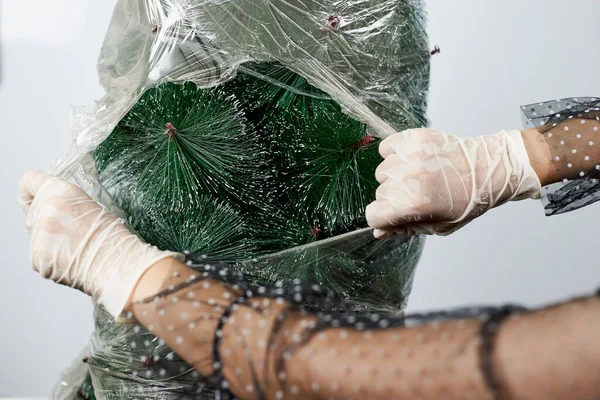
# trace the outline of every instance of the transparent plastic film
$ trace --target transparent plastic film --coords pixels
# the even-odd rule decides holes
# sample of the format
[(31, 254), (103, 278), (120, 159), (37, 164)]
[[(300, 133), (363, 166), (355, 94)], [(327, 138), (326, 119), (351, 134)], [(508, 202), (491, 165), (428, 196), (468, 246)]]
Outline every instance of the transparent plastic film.
[(51, 399), (74, 399), (83, 396), (80, 396), (85, 388), (83, 386), (89, 375), (88, 369), (82, 366), (82, 360), (89, 355), (90, 351), (89, 346), (86, 346), (73, 361), (70, 367), (63, 371), (50, 396)]
[[(279, 281), (285, 282), (284, 287), (293, 286), (293, 281), (317, 282), (341, 296), (344, 300), (345, 307), (357, 313), (370, 313), (377, 312), (395, 314), (401, 314), (406, 304), (411, 287), (414, 270), (420, 256), (424, 239), (417, 237), (396, 236), (388, 240), (378, 240), (373, 238), (372, 229), (364, 229), (265, 256), (242, 263), (239, 268), (247, 278), (257, 284), (272, 284)], [(317, 309), (332, 308), (323, 303), (310, 304)]]
[[(301, 297), (299, 293), (294, 300), (310, 309), (335, 315), (349, 312), (362, 319), (371, 318), (375, 315), (385, 315), (400, 319), (411, 285), (414, 266), (420, 254), (413, 252), (410, 246), (419, 247), (420, 239), (398, 236), (391, 240), (379, 241), (372, 237), (370, 230), (364, 229), (359, 231), (255, 259), (237, 266), (236, 270), (257, 287), (272, 287), (275, 294), (293, 296), (299, 282), (324, 282), (324, 286), (330, 288), (335, 298), (322, 291), (320, 296)], [(110, 316), (100, 307), (96, 307), (95, 315), (96, 327), (91, 343), (91, 348), (82, 369), (89, 370), (89, 377), (78, 393), (89, 393), (86, 385), (91, 385), (96, 399), (118, 399), (134, 397), (169, 399), (195, 398), (210, 399), (214, 396), (214, 382), (208, 379), (144, 326), (137, 324), (115, 324)], [(211, 265), (205, 256), (190, 254), (187, 262), (199, 272), (205, 273), (205, 266)], [(206, 319), (199, 320), (187, 317), (181, 321), (191, 331), (198, 325), (213, 323)], [(204, 301), (194, 302), (193, 293), (182, 294), (181, 301), (188, 302), (195, 311)], [(201, 288), (210, 289), (208, 282)], [(319, 272), (328, 276), (313, 276)], [(217, 312), (222, 309), (215, 303)]]
[[(289, 1), (119, 0), (97, 63), (100, 81), (107, 92), (92, 109), (75, 109), (72, 118), (73, 143), (51, 172), (83, 187), (91, 196), (123, 219), (143, 240), (165, 250), (206, 256), (232, 265), (256, 285), (270, 285), (280, 282), (284, 291), (298, 279), (333, 292), (353, 312), (402, 314), (423, 245), (423, 238), (398, 236), (376, 241), (363, 216), (366, 206), (375, 199), (375, 170), (381, 159), (377, 149), (381, 139), (396, 131), (427, 125), (426, 108), (430, 60), (422, 1)], [(160, 340), (136, 325), (118, 325), (98, 306), (95, 313), (96, 328), (85, 366), (91, 372), (83, 385), (93, 390), (80, 390), (88, 399), (137, 398), (178, 399), (212, 395), (199, 375)], [(306, 307), (334, 312), (339, 305), (317, 300)]]
[(402, 128), (426, 125), (425, 108), (430, 56), (425, 33), (423, 5), (418, 0), (371, 2), (321, 1), (299, 2), (273, 1), (199, 1), (195, 0), (143, 1), (128, 0), (118, 2), (99, 60), (99, 75), (107, 93), (90, 114), (75, 114), (74, 144), (55, 168), (56, 173), (70, 177), (80, 158), (106, 138), (123, 115), (145, 89), (164, 82), (193, 82), (201, 87), (213, 87), (235, 76), (239, 64), (249, 61), (277, 61), (304, 77), (313, 85), (332, 96), (345, 110), (369, 126), (372, 135), (382, 138)]

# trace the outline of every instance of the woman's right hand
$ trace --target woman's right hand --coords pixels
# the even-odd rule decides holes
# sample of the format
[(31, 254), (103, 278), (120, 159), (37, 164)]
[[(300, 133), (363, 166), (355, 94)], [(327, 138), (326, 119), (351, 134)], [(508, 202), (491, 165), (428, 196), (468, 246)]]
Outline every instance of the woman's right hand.
[(33, 268), (44, 277), (58, 283), (75, 288), (91, 296), (116, 317), (126, 308), (132, 292), (140, 277), (152, 266), (159, 261), (172, 256), (182, 258), (178, 254), (162, 251), (143, 242), (125, 227), (122, 222), (91, 198), (80, 188), (59, 178), (37, 171), (25, 173), (21, 180), (19, 191), (19, 201), (26, 214), (26, 228), (31, 233), (30, 255)]
[(532, 162), (527, 150), (532, 147), (526, 143), (520, 131), (502, 131), (494, 135), (465, 139), (430, 129), (412, 129), (387, 137), (380, 145), (380, 152), (384, 160), (377, 169), (376, 177), (380, 184), (376, 194), (376, 200), (367, 207), (366, 214), (369, 225), (375, 229), (375, 237), (385, 237), (398, 232), (408, 235), (423, 234), (448, 235), (492, 208), (511, 200), (540, 197), (541, 184), (536, 169), (539, 165), (537, 152)]

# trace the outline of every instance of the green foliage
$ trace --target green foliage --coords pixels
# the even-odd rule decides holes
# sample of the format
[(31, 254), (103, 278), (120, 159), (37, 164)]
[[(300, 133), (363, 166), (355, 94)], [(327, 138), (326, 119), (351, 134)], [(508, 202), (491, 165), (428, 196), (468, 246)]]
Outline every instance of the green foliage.
[(215, 200), (207, 196), (198, 196), (197, 201), (199, 206), (191, 205), (180, 205), (171, 207), (167, 210), (155, 201), (127, 207), (129, 211), (128, 218), (133, 229), (148, 242), (153, 244), (160, 248), (180, 252), (190, 252), (204, 254), (224, 262), (233, 263), (256, 255), (256, 240), (248, 236), (248, 227), (246, 222), (235, 208), (227, 203)]
[[(248, 64), (228, 87), (240, 98), (240, 105), (255, 127), (262, 147), (270, 159), (264, 174), (270, 178), (263, 187), (269, 198), (289, 219), (301, 222), (301, 238), (306, 236), (306, 224), (320, 228), (319, 240), (365, 226), (364, 211), (367, 204), (374, 200), (377, 183), (374, 177), (375, 169), (381, 160), (377, 148), (379, 141), (367, 134), (365, 125), (346, 115), (338, 104), (329, 98), (326, 94), (308, 83), (306, 79), (275, 63)], [(306, 240), (299, 240), (294, 243), (303, 244)]]
[(252, 115), (255, 123), (268, 122), (274, 118), (281, 118), (285, 120), (288, 112), (292, 110), (305, 114), (310, 115), (314, 99), (329, 99), (328, 95), (310, 84), (305, 78), (277, 63), (247, 63), (241, 67), (236, 79), (227, 85), (227, 90), (233, 91), (240, 100), (243, 107), (248, 114)]
[(374, 171), (380, 159), (377, 152), (376, 140), (367, 135), (365, 126), (344, 114), (338, 105), (300, 76), (277, 64), (251, 64), (237, 78), (217, 89), (199, 89), (190, 82), (183, 85), (165, 84), (147, 91), (94, 154), (104, 184), (126, 214), (132, 227), (147, 241), (163, 249), (200, 252), (225, 261), (238, 261), (305, 244), (365, 226), (364, 209), (374, 198), (375, 186)]
[(202, 195), (212, 195), (217, 198), (244, 202), (247, 186), (262, 159), (253, 137), (245, 132), (244, 117), (238, 112), (235, 98), (217, 89), (201, 90), (191, 83), (179, 85), (169, 83), (147, 91), (109, 137), (93, 154), (101, 172), (110, 168), (110, 174), (104, 174), (105, 183), (109, 188), (123, 185), (133, 191), (141, 203), (158, 199), (170, 205), (177, 206), (190, 202), (201, 206)]
[(252, 188), (253, 181), (259, 177), (258, 168), (264, 159), (254, 137), (246, 132), (243, 115), (238, 111), (236, 99), (218, 90), (201, 90), (191, 83), (183, 85), (166, 84), (146, 92), (130, 112), (126, 115), (106, 141), (93, 153), (103, 182), (126, 214), (131, 225), (146, 241), (164, 249), (207, 253), (216, 258), (231, 262), (253, 256), (253, 246), (246, 236), (246, 223), (241, 214), (244, 208), (252, 208), (260, 193)]
[(77, 393), (75, 399), (78, 400), (96, 400), (96, 398), (90, 375), (87, 375), (85, 379)]
[(315, 101), (312, 105), (312, 116), (292, 111), (290, 118), (291, 123), (285, 125), (277, 124), (281, 129), (272, 129), (276, 136), (275, 141), (279, 146), (278, 153), (286, 155), (284, 172), (278, 177), (284, 184), (289, 204), (311, 212), (320, 227), (328, 237), (366, 226), (364, 211), (367, 205), (375, 199), (375, 191), (378, 184), (375, 178), (375, 170), (381, 159), (378, 153), (378, 140), (367, 134), (365, 125), (354, 120), (343, 113), (338, 105), (329, 101)]
[(250, 234), (254, 239), (259, 250), (256, 255), (258, 256), (283, 250), (314, 242), (324, 237), (322, 233), (315, 229), (318, 225), (318, 221), (313, 218), (310, 214), (297, 210), (293, 212), (281, 208), (276, 204), (269, 204), (265, 203), (264, 208), (255, 210), (248, 218), (252, 222), (252, 226)]

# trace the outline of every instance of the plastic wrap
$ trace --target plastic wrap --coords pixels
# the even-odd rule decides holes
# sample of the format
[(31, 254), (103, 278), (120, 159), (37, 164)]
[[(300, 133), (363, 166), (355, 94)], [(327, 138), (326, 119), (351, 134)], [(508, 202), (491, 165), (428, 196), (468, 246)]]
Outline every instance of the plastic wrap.
[[(78, 183), (91, 195), (126, 220), (146, 240), (168, 250), (198, 252), (233, 263), (255, 283), (291, 282), (296, 279), (322, 285), (336, 293), (356, 312), (401, 313), (409, 293), (414, 269), (421, 254), (423, 238), (396, 237), (381, 241), (374, 240), (362, 217), (367, 197), (352, 190), (331, 193), (330, 173), (305, 169), (298, 188), (313, 186), (327, 194), (331, 202), (310, 200), (319, 194), (311, 193), (298, 196), (299, 207), (319, 215), (287, 218), (281, 204), (268, 198), (279, 189), (270, 185), (290, 175), (287, 168), (272, 174), (269, 165), (305, 167), (338, 143), (338, 132), (351, 129), (358, 135), (345, 144), (345, 182), (373, 194), (376, 183), (371, 173), (362, 177), (376, 162), (376, 140), (402, 129), (425, 126), (430, 53), (424, 29), (423, 3), (417, 0), (361, 1), (120, 0), (117, 5), (99, 58), (98, 71), (107, 94), (91, 109), (77, 109), (72, 114), (73, 142), (51, 172)], [(245, 118), (259, 110), (272, 131), (279, 132), (267, 144), (253, 136), (241, 144), (237, 133), (261, 130), (242, 121), (237, 125), (235, 114), (211, 121), (201, 116), (206, 142), (213, 140), (210, 129), (231, 130), (232, 136), (220, 135), (223, 144), (212, 149), (240, 148), (218, 156), (227, 163), (207, 168), (215, 180), (198, 178), (196, 190), (181, 191), (179, 183), (155, 186), (158, 180), (133, 177), (127, 171), (135, 162), (120, 165), (111, 151), (111, 140), (126, 140), (118, 145), (139, 152), (137, 129), (149, 120), (144, 132), (168, 138), (185, 130), (170, 120), (151, 120), (138, 111), (151, 110), (159, 116), (165, 95), (171, 90), (183, 90), (206, 103), (242, 111)], [(145, 398), (175, 399), (198, 398), (197, 391), (211, 395), (194, 371), (154, 336), (135, 325), (117, 325), (97, 306), (95, 332), (87, 362), (96, 399)], [(280, 88), (284, 93), (270, 104), (257, 104), (238, 89), (252, 80)], [(303, 113), (315, 113), (317, 101), (335, 117), (311, 128), (313, 137), (297, 141), (295, 128), (312, 124)], [(282, 148), (314, 148), (308, 159), (294, 159), (297, 152), (290, 152), (286, 159), (276, 158)], [(283, 234), (266, 237), (258, 221), (276, 232), (300, 232), (299, 236)], [(289, 105), (290, 118), (270, 115), (271, 110), (280, 110), (282, 101)], [(150, 172), (153, 159), (141, 153), (136, 163), (147, 165)], [(263, 71), (266, 64), (285, 69), (282, 74)], [(240, 204), (253, 206), (257, 213), (239, 212)], [(137, 210), (144, 211), (143, 223), (135, 224)], [(56, 392), (54, 399), (70, 398), (65, 391)], [(309, 306), (324, 310), (330, 305), (316, 303)], [(319, 172), (327, 182), (313, 183)], [(287, 80), (292, 73), (307, 81)], [(161, 212), (166, 202), (172, 212)], [(80, 390), (78, 397), (90, 397)], [(252, 191), (263, 195), (245, 196)]]
[(192, 81), (201, 87), (212, 87), (226, 81), (235, 75), (240, 64), (249, 61), (277, 61), (306, 78), (312, 84), (330, 95), (352, 115), (367, 124), (374, 136), (384, 137), (402, 128), (423, 125), (429, 69), (429, 53), (424, 27), (423, 4), (419, 0), (387, 1), (293, 1), (169, 0), (126, 0), (117, 4), (99, 60), (100, 79), (107, 92), (93, 110), (75, 110), (73, 117), (73, 144), (53, 170), (58, 174), (68, 177), (77, 171), (83, 157), (103, 141), (146, 89), (160, 83)]

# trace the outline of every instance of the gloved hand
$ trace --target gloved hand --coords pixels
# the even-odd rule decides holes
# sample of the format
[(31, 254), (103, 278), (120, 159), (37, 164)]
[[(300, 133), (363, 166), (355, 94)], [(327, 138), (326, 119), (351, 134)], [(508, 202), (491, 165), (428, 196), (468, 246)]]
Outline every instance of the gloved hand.
[(380, 143), (380, 152), (384, 160), (376, 170), (376, 178), (381, 183), (376, 193), (376, 200), (366, 208), (367, 220), (376, 237), (387, 237), (395, 232), (408, 235), (423, 234), (448, 235), (490, 209), (511, 200), (540, 197), (541, 183), (532, 166), (520, 131), (503, 131), (489, 136), (465, 139), (430, 129), (412, 129), (389, 136)]
[(105, 209), (93, 200), (80, 188), (56, 177), (35, 171), (26, 173), (21, 179), (19, 193), (19, 201), (26, 214), (26, 228), (31, 233), (30, 254), (32, 267), (45, 278), (50, 279), (58, 283), (76, 288), (91, 296), (106, 308), (109, 313), (116, 317), (121, 314), (139, 279), (145, 271), (157, 262), (171, 256), (182, 259), (182, 255), (162, 251), (143, 242)]

